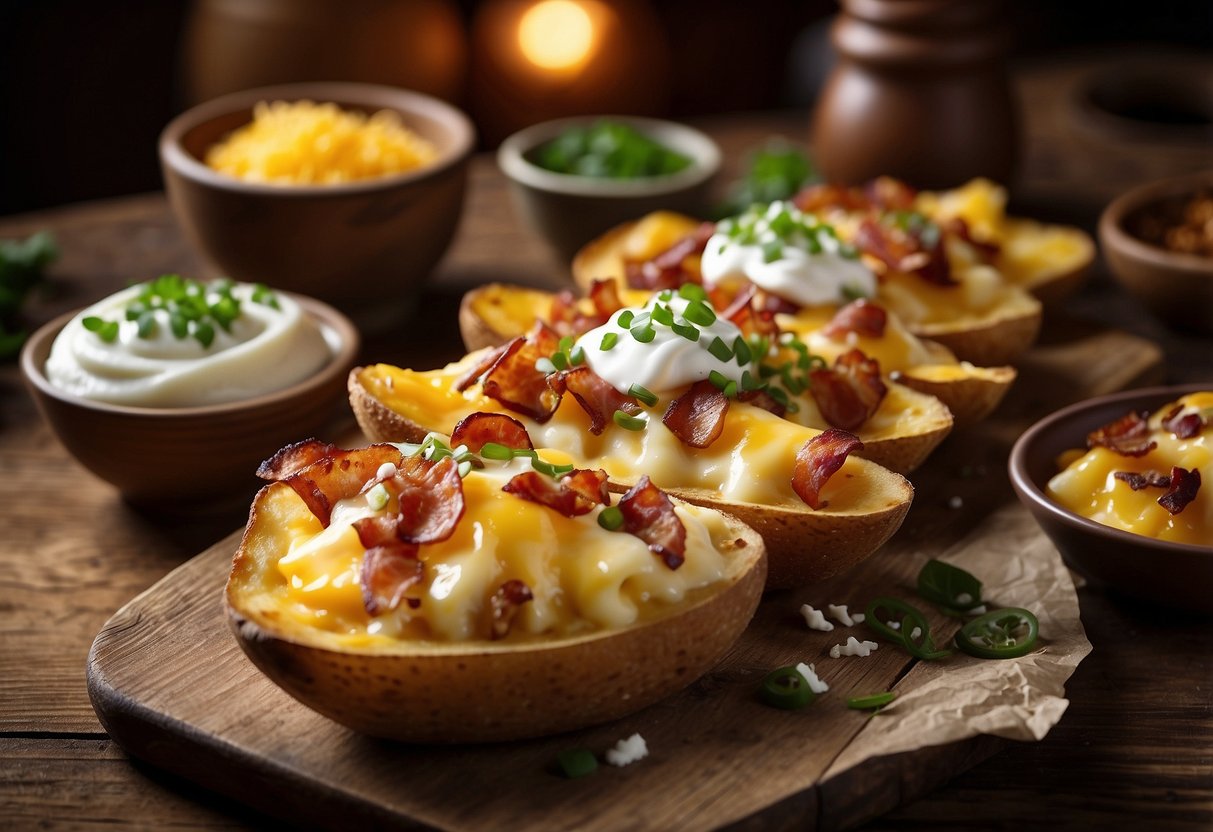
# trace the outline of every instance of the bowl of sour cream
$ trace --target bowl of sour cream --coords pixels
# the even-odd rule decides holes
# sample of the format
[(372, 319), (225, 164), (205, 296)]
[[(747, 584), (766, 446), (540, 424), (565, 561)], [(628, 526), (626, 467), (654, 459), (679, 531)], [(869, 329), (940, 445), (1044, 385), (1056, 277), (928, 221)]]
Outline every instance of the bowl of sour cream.
[(357, 330), (345, 316), (322, 302), (257, 285), (227, 281), (201, 282), (170, 274), (129, 288), (48, 323), (31, 336), (20, 355), (23, 375), (37, 406), (59, 440), (84, 468), (115, 486), (128, 502), (142, 506), (188, 510), (246, 498), (257, 483), (254, 473), (259, 463), (285, 444), (320, 435), (333, 420), (360, 343)]

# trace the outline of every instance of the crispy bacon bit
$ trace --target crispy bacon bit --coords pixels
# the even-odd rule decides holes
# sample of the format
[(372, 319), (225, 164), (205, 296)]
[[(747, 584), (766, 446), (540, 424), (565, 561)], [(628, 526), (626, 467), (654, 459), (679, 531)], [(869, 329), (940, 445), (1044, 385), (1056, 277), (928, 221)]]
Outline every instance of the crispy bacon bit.
[(580, 335), (606, 323), (615, 312), (624, 307), (619, 297), (617, 283), (609, 278), (593, 281), (589, 294), (593, 307), (593, 312), (583, 312), (580, 302), (570, 290), (561, 291), (553, 299), (550, 312), (550, 322), (554, 330), (561, 335)]
[(403, 600), (407, 590), (422, 580), (424, 568), (417, 556), (418, 546), (393, 539), (381, 545), (368, 547), (363, 559), (359, 579), (365, 609), (369, 615), (374, 616), (390, 612), (398, 607)]
[(985, 240), (980, 240), (974, 237), (968, 223), (960, 217), (954, 217), (941, 223), (941, 229), (946, 233), (958, 238), (972, 247), (981, 259), (987, 263), (992, 263), (997, 257), (1000, 252), (1000, 246), (996, 242)]
[(641, 409), (637, 400), (633, 397), (622, 393), (587, 366), (583, 366), (560, 372), (550, 378), (551, 387), (558, 394), (570, 392), (590, 418), (590, 431), (595, 435), (601, 434), (617, 409), (631, 415), (639, 413)]
[(511, 579), (502, 584), (489, 599), (489, 606), (491, 617), (490, 628), (490, 639), (497, 640), (506, 637), (522, 604), (532, 601), (534, 596), (530, 588), (521, 580)]
[(515, 351), (521, 347), (521, 339), (517, 338), (496, 348), (486, 350), (480, 361), (479, 361), (455, 382), (454, 389), (459, 392), (463, 392), (473, 385), (499, 361), (511, 351)]
[(647, 261), (631, 261), (626, 263), (625, 272), (627, 283), (632, 288), (656, 291), (675, 288), (687, 282), (700, 283), (700, 276), (696, 273), (686, 269), (683, 262), (690, 256), (702, 254), (708, 241), (715, 232), (715, 224), (705, 221), (692, 232), (677, 241), (669, 248)]
[(719, 315), (737, 326), (747, 338), (755, 335), (773, 338), (779, 334), (779, 329), (775, 319), (775, 314), (782, 309), (772, 308), (768, 300), (777, 296), (762, 293), (753, 283), (747, 283)]
[(819, 183), (807, 186), (793, 197), (793, 204), (802, 212), (818, 214), (832, 210), (863, 211), (872, 207), (871, 200), (862, 190), (829, 183)]
[(856, 246), (894, 271), (916, 275), (930, 283), (941, 286), (953, 286), (959, 283), (951, 277), (950, 267), (943, 245), (943, 234), (935, 234), (933, 240), (928, 239), (924, 228), (914, 227), (906, 230), (868, 218), (862, 221), (856, 233), (854, 242)]
[(351, 450), (333, 450), (313, 463), (280, 479), (298, 494), (325, 528), (329, 525), (333, 506), (339, 501), (359, 494), (366, 483), (374, 478), (380, 466), (387, 462), (399, 465), (402, 459), (402, 453), (394, 445), (380, 444), (366, 448)]
[(1189, 470), (1178, 467), (1173, 467), (1171, 472), (1169, 490), (1156, 502), (1173, 515), (1181, 513), (1187, 505), (1194, 500), (1201, 486), (1201, 475), (1198, 469)]
[(338, 450), (334, 445), (312, 438), (290, 445), (280, 450), (269, 459), (262, 462), (255, 473), (259, 478), (271, 481), (280, 481), (333, 453)]
[(658, 555), (670, 570), (677, 569), (685, 560), (686, 529), (675, 513), (673, 504), (665, 493), (652, 484), (646, 474), (621, 498), (618, 506), (624, 518), (623, 529), (644, 541), (652, 552)]
[(533, 443), (525, 427), (517, 420), (505, 414), (478, 412), (467, 416), (456, 425), (451, 434), (450, 443), (453, 449), (465, 444), (471, 453), (479, 453), (485, 444), (491, 442), (513, 449), (533, 449)]
[[(501, 490), (524, 499), (550, 508), (567, 517), (584, 515), (602, 502), (596, 498), (605, 487), (605, 472), (575, 470), (558, 482), (546, 475), (533, 471), (517, 474)], [(590, 483), (591, 479), (597, 480), (601, 474), (601, 484), (596, 490)]]
[(709, 381), (703, 380), (696, 383), (670, 403), (662, 418), (663, 423), (683, 444), (698, 448), (706, 448), (719, 438), (723, 430), (726, 416), (729, 406), (729, 399)]
[(863, 448), (863, 443), (854, 435), (845, 431), (832, 428), (807, 441), (797, 452), (791, 483), (793, 488), (805, 503), (814, 509), (825, 508), (829, 503), (820, 499), (821, 491), (834, 473), (841, 467), (850, 453)]
[(847, 430), (855, 430), (864, 424), (878, 409), (887, 392), (887, 388), (880, 376), (880, 369), (878, 361), (867, 356), (859, 349), (853, 349), (836, 358), (834, 367), (811, 370), (809, 391), (827, 422), (835, 427)]
[(392, 538), (409, 543), (433, 543), (448, 539), (453, 533), (466, 508), (458, 466), (453, 458), (447, 457), (436, 463), (417, 456), (403, 459), (396, 476), (383, 482), (389, 491), (398, 496), (398, 513), (388, 512), (360, 519), (353, 524), (364, 546), (370, 547)]
[(589, 296), (596, 312), (604, 322), (612, 315), (624, 307), (618, 292), (618, 285), (614, 279), (595, 279), (592, 284), (589, 292)]
[(1191, 412), (1181, 416), (1183, 410), (1182, 406), (1178, 406), (1164, 417), (1162, 424), (1163, 428), (1169, 431), (1178, 439), (1188, 439), (1193, 438), (1200, 434), (1204, 426), (1204, 421), (1199, 412)]
[(778, 401), (765, 390), (752, 390), (740, 392), (737, 396), (738, 400), (767, 411), (782, 418), (786, 415), (787, 410), (786, 406)]
[(610, 505), (610, 493), (607, 486), (608, 476), (604, 469), (573, 469), (575, 470), (559, 479), (561, 484), (579, 494), (589, 501), (604, 505)]
[(847, 333), (854, 332), (859, 335), (875, 338), (883, 337), (886, 328), (888, 317), (886, 310), (875, 302), (860, 298), (841, 308), (822, 330), (823, 334), (831, 339), (840, 340), (844, 339)]
[(888, 176), (879, 176), (864, 187), (864, 193), (872, 205), (885, 210), (912, 210), (917, 194), (916, 190), (901, 180)]
[(539, 320), (527, 335), (510, 342), (505, 353), (489, 369), (483, 383), (483, 394), (498, 401), (506, 408), (530, 417), (541, 423), (551, 418), (559, 404), (560, 395), (549, 386), (546, 374), (534, 366), (539, 359), (548, 357), (558, 348), (559, 336), (549, 327)]
[(1134, 491), (1138, 491), (1148, 487), (1169, 488), (1171, 483), (1171, 477), (1152, 470), (1142, 473), (1127, 471), (1117, 471), (1113, 473), (1114, 478), (1124, 482)]
[(1087, 447), (1103, 446), (1122, 456), (1135, 457), (1144, 456), (1156, 447), (1157, 443), (1150, 439), (1150, 429), (1146, 413), (1130, 412), (1125, 416), (1106, 425), (1087, 435)]

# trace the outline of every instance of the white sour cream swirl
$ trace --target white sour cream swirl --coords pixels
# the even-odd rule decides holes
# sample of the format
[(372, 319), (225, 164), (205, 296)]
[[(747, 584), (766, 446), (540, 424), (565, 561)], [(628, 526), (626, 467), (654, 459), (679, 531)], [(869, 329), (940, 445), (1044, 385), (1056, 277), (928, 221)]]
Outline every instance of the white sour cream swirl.
[[(588, 367), (622, 393), (626, 393), (635, 383), (658, 395), (671, 392), (708, 378), (713, 370), (740, 384), (744, 368), (734, 359), (725, 362), (708, 351), (717, 336), (730, 348), (743, 333), (731, 321), (718, 317), (708, 325), (690, 325), (684, 316), (690, 301), (677, 294), (664, 292), (652, 297), (645, 306), (622, 309), (613, 314), (607, 323), (582, 335), (575, 344), (583, 349)], [(634, 317), (651, 312), (656, 304), (667, 306), (674, 315), (674, 322), (681, 326), (694, 326), (700, 333), (698, 341), (691, 341), (668, 326), (653, 322), (654, 339), (646, 343), (636, 340), (629, 328), (621, 325), (620, 318), (628, 312)], [(603, 338), (613, 332), (617, 339), (612, 349), (602, 350)]]
[[(240, 315), (231, 323), (230, 332), (216, 325), (214, 341), (206, 348), (194, 337), (178, 338), (172, 334), (167, 311), (156, 310), (157, 330), (151, 337), (139, 338), (137, 321), (125, 321), (125, 308), (138, 297), (141, 287), (137, 285), (110, 296), (77, 314), (57, 336), (46, 365), (46, 375), (52, 384), (69, 393), (95, 401), (119, 405), (164, 408), (206, 406), (242, 400), (289, 387), (311, 376), (331, 358), (332, 351), (317, 323), (294, 300), (281, 293), (275, 294), (279, 309), (251, 300), (255, 286), (235, 283), (231, 294), (240, 301)], [(119, 321), (118, 336), (109, 343), (84, 327), (83, 321), (87, 316)]]
[[(877, 277), (858, 258), (845, 256), (843, 245), (833, 233), (814, 234), (817, 245), (812, 247), (803, 227), (821, 226), (814, 216), (805, 214), (790, 203), (775, 201), (762, 213), (749, 214), (720, 223), (717, 231), (708, 241), (701, 260), (701, 268), (704, 285), (710, 289), (719, 286), (730, 288), (747, 280), (764, 290), (801, 306), (846, 303), (858, 295), (870, 297), (876, 293)], [(743, 242), (741, 236), (730, 232), (731, 223), (753, 224), (752, 242)], [(797, 226), (791, 232), (779, 230), (771, 223), (783, 214)], [(779, 249), (779, 256), (771, 260), (767, 247), (773, 245)]]

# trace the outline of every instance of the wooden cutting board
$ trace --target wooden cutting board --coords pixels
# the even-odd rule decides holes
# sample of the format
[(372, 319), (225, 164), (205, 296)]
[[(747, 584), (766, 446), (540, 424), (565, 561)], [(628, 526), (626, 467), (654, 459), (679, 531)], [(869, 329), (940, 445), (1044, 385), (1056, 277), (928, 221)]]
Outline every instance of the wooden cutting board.
[[(1159, 380), (1162, 354), (1155, 345), (1124, 333), (1091, 331), (1035, 349), (1022, 364), (1020, 377), (995, 419), (950, 437), (914, 479), (916, 497), (910, 516), (892, 542), (858, 569), (815, 588), (768, 593), (746, 634), (714, 670), (676, 696), (615, 723), (547, 739), (498, 745), (446, 747), (400, 745), (361, 737), (306, 709), (263, 677), (239, 650), (225, 622), (220, 594), (239, 535), (233, 534), (176, 570), (117, 612), (96, 637), (88, 663), (89, 694), (105, 728), (129, 753), (280, 817), (309, 825), (463, 829), (702, 829), (723, 827), (845, 829), (915, 798), (994, 752), (1003, 741), (990, 734), (940, 741), (946, 726), (916, 727), (900, 708), (924, 690), (947, 696), (948, 680), (963, 682), (976, 659), (921, 664), (887, 644), (867, 658), (829, 659), (826, 651), (849, 636), (871, 638), (865, 627), (810, 632), (797, 613), (801, 604), (849, 603), (855, 611), (876, 595), (907, 595), (922, 562), (938, 556), (960, 565), (994, 551), (1053, 580), (1064, 614), (1042, 626), (1046, 656), (1072, 670), (1088, 649), (1069, 576), (1053, 548), (1014, 498), (1004, 470), (1010, 444), (1034, 418), (1075, 400)], [(800, 661), (814, 662), (832, 690), (802, 712), (782, 712), (759, 704), (755, 687), (768, 669)], [(625, 769), (603, 767), (595, 775), (571, 782), (552, 773), (552, 761), (564, 749), (582, 747), (601, 752), (636, 731), (645, 736), (651, 756)], [(892, 689), (900, 693), (899, 705), (876, 717), (845, 708), (846, 697)], [(1000, 662), (1006, 697), (1015, 701), (1024, 677), (1014, 662)], [(942, 644), (957, 623), (938, 614), (930, 620)], [(1052, 707), (1065, 709), (1059, 690)]]

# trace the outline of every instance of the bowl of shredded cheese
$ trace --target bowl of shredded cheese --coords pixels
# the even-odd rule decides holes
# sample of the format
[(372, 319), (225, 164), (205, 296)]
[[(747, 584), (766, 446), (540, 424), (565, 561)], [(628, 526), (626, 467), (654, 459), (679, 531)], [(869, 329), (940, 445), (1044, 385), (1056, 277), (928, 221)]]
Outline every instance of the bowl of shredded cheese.
[(475, 142), (472, 124), (462, 112), (436, 98), (392, 87), (345, 83), (306, 83), (247, 90), (204, 103), (178, 116), (161, 133), (159, 151), (167, 194), (184, 231), (219, 275), (243, 282), (265, 283), (325, 300), (363, 320), (371, 309), (383, 317), (407, 309), (452, 240), (463, 206), (467, 162)]

